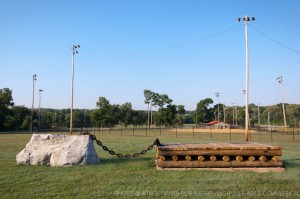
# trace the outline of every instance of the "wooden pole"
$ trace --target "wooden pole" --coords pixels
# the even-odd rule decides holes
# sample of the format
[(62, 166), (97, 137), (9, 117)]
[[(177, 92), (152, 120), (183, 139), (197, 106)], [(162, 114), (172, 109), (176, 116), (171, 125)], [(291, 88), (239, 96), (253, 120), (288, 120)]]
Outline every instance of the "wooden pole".
[(236, 156), (236, 160), (240, 162), (244, 161), (243, 160), (243, 156)]
[(185, 156), (185, 158), (187, 161), (191, 161), (191, 156)]
[(200, 161), (204, 161), (205, 159), (205, 157), (203, 156), (198, 156), (198, 160)]
[(260, 161), (265, 162), (267, 161), (267, 158), (264, 156), (260, 156), (259, 159)]
[(178, 156), (174, 156), (172, 157), (173, 161), (178, 161)]
[(255, 161), (255, 157), (253, 156), (251, 156), (247, 159), (250, 161)]
[(228, 156), (223, 156), (222, 160), (223, 158), (223, 161), (229, 162), (227, 161), (230, 161), (230, 157)]
[(273, 136), (272, 127), (271, 130), (271, 140), (273, 143)]
[(272, 161), (279, 161), (280, 159), (280, 157), (278, 156), (274, 156), (272, 159)]
[(293, 127), (293, 143), (294, 141), (294, 137), (295, 131), (295, 127)]
[(193, 140), (194, 138), (194, 126), (193, 128)]
[(217, 160), (216, 156), (210, 156), (210, 160), (212, 161), (216, 161)]

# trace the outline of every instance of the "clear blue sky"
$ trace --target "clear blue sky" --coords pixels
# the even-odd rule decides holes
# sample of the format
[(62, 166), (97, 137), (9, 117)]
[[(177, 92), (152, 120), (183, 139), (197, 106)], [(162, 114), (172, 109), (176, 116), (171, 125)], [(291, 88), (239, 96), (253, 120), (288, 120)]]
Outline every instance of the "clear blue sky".
[[(175, 104), (184, 104), (187, 110), (194, 110), (197, 102), (208, 97), (217, 102), (214, 93), (220, 92), (219, 102), (231, 107), (235, 101), (238, 105), (244, 106), (245, 72), (245, 36), (243, 22), (237, 22), (237, 17), (255, 16), (256, 21), (250, 22), (249, 33), (249, 67), (250, 73), (249, 102), (264, 105), (281, 104), (280, 86), (275, 77), (284, 76), (285, 103), (300, 103), (300, 25), (300, 0), (294, 0), (235, 0), (198, 0), (192, 1), (166, 0), (162, 1), (130, 0), (83, 1), (75, 0), (51, 0), (46, 1), (34, 0), (0, 0), (0, 22), (1, 26), (0, 37), (0, 88), (8, 87), (13, 90), (14, 104), (31, 107), (32, 93), (32, 75), (37, 73), (35, 107), (38, 107), (38, 89), (43, 89), (42, 98), (42, 108), (69, 108), (71, 81), (71, 44), (80, 44), (81, 48), (75, 58), (74, 108), (96, 108), (96, 102), (100, 96), (104, 96), (113, 104), (132, 103), (134, 109), (145, 109), (143, 90), (149, 89), (155, 92), (168, 94)], [(253, 27), (297, 52), (287, 49), (258, 32)], [(234, 27), (231, 31), (214, 35)]]

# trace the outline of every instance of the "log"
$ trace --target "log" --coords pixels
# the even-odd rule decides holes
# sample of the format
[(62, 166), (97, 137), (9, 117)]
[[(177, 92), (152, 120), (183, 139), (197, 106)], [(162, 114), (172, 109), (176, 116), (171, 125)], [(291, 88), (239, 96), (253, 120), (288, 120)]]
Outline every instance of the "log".
[(212, 161), (216, 161), (217, 160), (216, 156), (210, 156), (210, 160)]
[(280, 156), (282, 155), (282, 151), (280, 150), (262, 150), (264, 149), (258, 150), (259, 149), (251, 150), (160, 150), (158, 147), (157, 153), (160, 155), (166, 156), (181, 155), (185, 156), (187, 155), (194, 156), (192, 155), (200, 156), (198, 155), (205, 156), (205, 155), (212, 156), (210, 155), (219, 156), (226, 156), (224, 155), (231, 156), (238, 156), (236, 155), (245, 156)]
[(247, 159), (250, 161), (255, 161), (255, 157), (253, 156), (251, 156)]
[(230, 161), (230, 157), (228, 156), (223, 156), (223, 158), (222, 159), (227, 162)]
[(244, 161), (243, 160), (243, 156), (236, 156), (236, 160), (240, 162)]
[(159, 158), (161, 161), (165, 161), (165, 156), (159, 156)]
[(200, 161), (204, 161), (205, 159), (205, 157), (203, 156), (198, 156), (198, 160)]
[(173, 161), (178, 161), (178, 156), (174, 156), (172, 157)]
[(272, 159), (272, 161), (280, 161), (280, 157), (278, 156), (274, 156)]
[(267, 158), (264, 156), (260, 156), (259, 159), (260, 161), (265, 162), (267, 161)]
[(257, 160), (259, 161), (245, 161), (241, 162), (234, 160), (228, 162), (222, 161), (202, 161), (204, 162), (198, 161), (185, 161), (187, 160), (179, 161), (163, 161), (159, 159), (158, 158), (157, 165), (158, 167), (169, 168), (226, 168), (230, 167), (234, 168), (251, 167), (280, 167), (284, 164), (280, 161), (278, 162), (274, 161), (270, 161), (264, 162)]
[(185, 158), (187, 161), (191, 161), (192, 157), (191, 159), (191, 156), (185, 156)]

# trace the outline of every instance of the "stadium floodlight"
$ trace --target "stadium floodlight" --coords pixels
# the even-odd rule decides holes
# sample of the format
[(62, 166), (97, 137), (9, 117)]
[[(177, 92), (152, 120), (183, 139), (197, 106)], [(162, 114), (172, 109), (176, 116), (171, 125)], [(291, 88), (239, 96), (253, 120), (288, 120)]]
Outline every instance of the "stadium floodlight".
[[(248, 106), (249, 92), (248, 87), (249, 89), (249, 68), (248, 51), (248, 22), (252, 20), (253, 22), (255, 19), (256, 18), (252, 17), (251, 18), (246, 15), (246, 16), (242, 18), (244, 22), (245, 28), (246, 46), (246, 77), (245, 94), (245, 141), (248, 141), (248, 137), (249, 121), (249, 113)], [(241, 19), (241, 18), (239, 18), (238, 20), (240, 23)]]
[(70, 134), (72, 134), (73, 120), (73, 103), (74, 87), (74, 55), (78, 53), (78, 51), (74, 49), (80, 48), (80, 46), (78, 45), (73, 45), (71, 46), (72, 54), (72, 72), (71, 89), (71, 97), (70, 114)]
[(215, 94), (218, 100), (218, 124), (219, 126), (219, 121), (220, 123), (219, 118), (219, 99), (220, 93), (219, 92), (215, 93)]
[(35, 85), (35, 81), (37, 80), (37, 76), (35, 73), (32, 78), (33, 80), (32, 79), (33, 83), (33, 92), (32, 103), (31, 118), (30, 127), (30, 131), (33, 132), (33, 119), (34, 105), (34, 99)]
[(285, 131), (286, 133), (286, 128), (287, 126), (286, 121), (285, 108), (284, 103), (284, 99), (283, 84), (283, 77), (281, 76), (276, 78), (280, 84), (281, 91), (282, 97), (282, 107), (283, 111), (284, 125)]
[(41, 89), (39, 89), (39, 119), (38, 123), (39, 121), (38, 125), (40, 129), (41, 121), (41, 110), (40, 112), (41, 106), (41, 93), (44, 91)]

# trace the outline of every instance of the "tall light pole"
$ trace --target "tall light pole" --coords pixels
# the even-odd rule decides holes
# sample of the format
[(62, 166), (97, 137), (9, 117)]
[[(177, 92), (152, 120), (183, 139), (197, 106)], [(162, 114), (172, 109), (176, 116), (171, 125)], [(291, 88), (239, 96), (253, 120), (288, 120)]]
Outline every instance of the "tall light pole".
[(258, 103), (258, 123), (260, 127), (260, 106), (259, 108), (260, 103)]
[(232, 116), (233, 114), (233, 123), (232, 123), (234, 126), (235, 122), (235, 103), (232, 103), (233, 107), (232, 109), (233, 111)]
[[(218, 118), (217, 116), (218, 120), (218, 123), (219, 123), (219, 99), (220, 93), (219, 92), (214, 94), (216, 95), (216, 96), (218, 100)], [(218, 125), (219, 125), (219, 124), (218, 124)]]
[(284, 123), (285, 133), (286, 131), (286, 119), (285, 112), (284, 99), (283, 84), (283, 77), (281, 76), (276, 78), (280, 84), (282, 97), (282, 107), (283, 111)]
[(244, 21), (245, 29), (246, 47), (246, 77), (245, 94), (245, 141), (248, 141), (248, 131), (249, 125), (248, 127), (249, 121), (249, 117), (248, 113), (249, 113), (248, 107), (248, 103), (249, 91), (248, 92), (249, 84), (249, 68), (248, 51), (248, 22), (251, 21), (255, 21), (255, 19), (256, 18), (252, 17), (251, 18), (246, 15), (245, 17), (241, 18), (238, 18), (239, 23), (241, 20), (242, 19)]
[(41, 89), (39, 89), (39, 120), (38, 125), (40, 128), (41, 120), (41, 110), (40, 112), (41, 106), (41, 93), (44, 91)]
[(71, 89), (71, 97), (70, 114), (70, 134), (72, 134), (73, 118), (73, 102), (74, 86), (74, 55), (78, 53), (77, 48), (80, 48), (80, 45), (72, 45), (71, 49), (72, 51), (72, 72)]
[(35, 85), (35, 81), (38, 79), (36, 78), (37, 76), (35, 73), (33, 76), (33, 81), (32, 79), (33, 83), (33, 89), (32, 104), (31, 119), (30, 127), (30, 131), (33, 132), (33, 119), (34, 105), (34, 97)]

